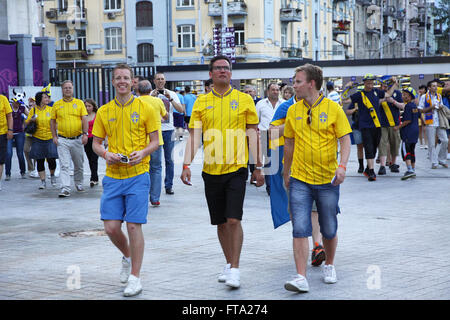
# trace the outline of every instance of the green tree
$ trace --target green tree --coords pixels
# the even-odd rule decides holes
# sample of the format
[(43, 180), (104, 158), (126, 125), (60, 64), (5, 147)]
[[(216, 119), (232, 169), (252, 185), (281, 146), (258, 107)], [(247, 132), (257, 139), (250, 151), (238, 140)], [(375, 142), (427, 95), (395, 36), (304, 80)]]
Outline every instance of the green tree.
[(438, 50), (441, 54), (443, 50), (450, 53), (450, 0), (437, 0), (432, 8), (432, 14), (435, 21), (435, 26), (437, 23), (442, 25), (442, 34), (436, 36), (438, 43)]

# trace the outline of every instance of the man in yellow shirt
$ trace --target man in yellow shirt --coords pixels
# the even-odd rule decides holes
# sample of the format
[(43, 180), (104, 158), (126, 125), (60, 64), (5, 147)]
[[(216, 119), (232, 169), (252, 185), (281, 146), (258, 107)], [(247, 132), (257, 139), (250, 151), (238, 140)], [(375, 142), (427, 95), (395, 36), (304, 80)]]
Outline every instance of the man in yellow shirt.
[[(325, 283), (335, 283), (337, 279), (334, 264), (334, 260), (337, 243), (337, 219), (339, 195), (339, 185), (345, 180), (345, 173), (350, 151), (350, 140), (349, 133), (352, 131), (345, 114), (339, 104), (323, 96), (320, 91), (323, 80), (322, 71), (319, 67), (307, 64), (296, 69), (294, 80), (294, 86), (296, 93), (301, 100), (290, 107), (287, 114), (284, 132), (285, 141), (284, 152), (284, 179), (286, 187), (289, 191), (289, 205), (292, 218), (294, 256), (297, 272), (297, 277), (285, 283), (285, 288), (290, 291), (309, 292), (309, 287), (306, 277), (306, 268), (309, 250), (308, 238), (312, 233), (311, 218), (311, 208), (314, 200), (316, 203), (326, 256), (325, 265), (323, 269)], [(337, 161), (337, 143), (338, 139), (340, 144), (340, 165)]]
[(57, 147), (60, 165), (61, 190), (58, 197), (66, 197), (70, 196), (70, 162), (73, 161), (74, 167), (74, 179), (76, 190), (80, 192), (84, 192), (83, 184), (84, 168), (83, 170), (84, 156), (84, 151), (83, 146), (88, 142), (88, 128), (87, 111), (83, 101), (73, 97), (73, 84), (71, 80), (67, 80), (62, 83), (63, 98), (55, 102), (52, 108), (51, 119), (51, 127), (53, 142)]
[[(120, 281), (127, 284), (123, 294), (127, 296), (134, 296), (143, 291), (139, 276), (144, 254), (144, 238), (141, 225), (147, 223), (149, 184), (149, 168), (150, 154), (159, 147), (158, 128), (158, 116), (151, 106), (139, 99), (134, 97), (131, 91), (132, 86), (133, 72), (129, 65), (119, 64), (114, 68), (112, 83), (116, 91), (116, 96), (113, 100), (99, 108), (93, 128), (93, 150), (107, 161), (106, 174), (102, 181), (103, 187), (100, 208), (101, 218), (104, 223), (105, 231), (113, 243), (123, 254)], [(121, 229), (123, 221), (127, 222), (128, 239)], [(108, 150), (104, 149), (103, 142), (106, 137), (108, 138)]]
[(7, 150), (7, 140), (13, 139), (13, 126), (12, 109), (7, 98), (0, 94), (0, 192), (1, 190), (1, 180), (3, 172), (3, 168), (6, 160)]
[(160, 199), (162, 180), (162, 167), (161, 158), (163, 146), (164, 143), (161, 128), (161, 118), (168, 121), (169, 115), (162, 100), (158, 98), (151, 96), (152, 86), (148, 80), (143, 80), (138, 83), (138, 88), (139, 98), (150, 105), (155, 109), (156, 113), (160, 115), (158, 118), (158, 127), (159, 147), (150, 155), (150, 201), (153, 206), (160, 206)]
[[(189, 125), (190, 134), (187, 142), (181, 178), (184, 184), (191, 185), (191, 175), (190, 166), (201, 142), (203, 133), (204, 163), (202, 175), (205, 186), (205, 193), (210, 214), (211, 224), (217, 226), (219, 240), (227, 263), (218, 280), (233, 288), (238, 288), (240, 284), (239, 262), (243, 239), (243, 232), (241, 224), (245, 191), (247, 177), (248, 149), (252, 154), (253, 159), (257, 159), (257, 166), (252, 177), (252, 181), (257, 181), (257, 186), (264, 185), (264, 176), (261, 171), (262, 167), (257, 128), (259, 121), (252, 97), (230, 87), (231, 73), (231, 62), (226, 56), (217, 56), (210, 60), (209, 74), (214, 86), (212, 91), (204, 95), (199, 96), (194, 105)], [(247, 148), (247, 135), (249, 139), (249, 148)]]

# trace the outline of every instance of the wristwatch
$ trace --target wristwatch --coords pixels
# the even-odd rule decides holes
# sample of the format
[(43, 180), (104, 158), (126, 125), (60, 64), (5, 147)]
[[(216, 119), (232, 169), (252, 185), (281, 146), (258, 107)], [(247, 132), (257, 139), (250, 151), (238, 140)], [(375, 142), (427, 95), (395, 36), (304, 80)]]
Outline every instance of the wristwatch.
[(83, 132), (82, 135), (88, 135), (88, 133), (87, 132)]

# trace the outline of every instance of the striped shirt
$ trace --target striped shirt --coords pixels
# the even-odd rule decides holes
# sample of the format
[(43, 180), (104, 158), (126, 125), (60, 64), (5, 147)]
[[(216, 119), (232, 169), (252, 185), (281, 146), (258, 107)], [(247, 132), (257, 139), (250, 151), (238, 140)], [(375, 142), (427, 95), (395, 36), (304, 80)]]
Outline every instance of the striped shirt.
[(52, 120), (56, 120), (58, 134), (69, 138), (78, 136), (83, 133), (82, 128), (82, 117), (88, 114), (85, 106), (82, 100), (74, 98), (70, 101), (65, 101), (63, 98), (55, 102), (52, 108), (51, 117)]

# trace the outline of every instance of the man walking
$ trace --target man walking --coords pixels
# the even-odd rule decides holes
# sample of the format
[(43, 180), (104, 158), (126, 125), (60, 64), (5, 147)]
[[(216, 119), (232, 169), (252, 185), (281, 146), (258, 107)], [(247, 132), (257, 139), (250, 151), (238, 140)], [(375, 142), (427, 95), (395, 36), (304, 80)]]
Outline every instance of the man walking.
[[(320, 230), (323, 236), (323, 240), (326, 256), (324, 269), (324, 283), (335, 283), (337, 279), (334, 264), (334, 260), (337, 244), (337, 219), (339, 195), (339, 185), (345, 180), (345, 173), (350, 151), (350, 137), (351, 129), (346, 116), (340, 105), (325, 97), (319, 92), (323, 81), (322, 71), (319, 67), (309, 64), (296, 68), (294, 80), (294, 87), (301, 100), (289, 108), (284, 129), (285, 144), (284, 149), (284, 178), (285, 184), (289, 191), (289, 206), (292, 217), (294, 258), (298, 275), (291, 281), (285, 282), (285, 289), (297, 292), (306, 292), (310, 290), (306, 277), (306, 270), (309, 247), (308, 237), (311, 236), (311, 209), (313, 201), (316, 201), (319, 217)], [(336, 152), (338, 139), (340, 146), (340, 164), (338, 165)]]
[[(239, 263), (243, 240), (243, 232), (241, 224), (247, 176), (248, 149), (257, 161), (257, 165), (252, 178), (257, 181), (257, 186), (262, 186), (264, 182), (257, 130), (258, 119), (252, 97), (230, 87), (230, 82), (232, 73), (230, 59), (224, 56), (217, 56), (210, 60), (209, 69), (209, 74), (213, 81), (214, 87), (211, 93), (200, 96), (195, 102), (189, 126), (190, 134), (187, 142), (181, 179), (184, 184), (191, 185), (191, 175), (190, 166), (201, 143), (203, 133), (204, 161), (202, 176), (205, 186), (205, 193), (210, 215), (211, 225), (217, 225), (218, 236), (226, 261), (226, 265), (218, 280), (233, 288), (240, 288), (240, 280)], [(247, 135), (250, 143), (247, 148)]]
[[(67, 80), (62, 83), (63, 99), (56, 101), (52, 107), (51, 122), (51, 129), (54, 143), (57, 147), (60, 165), (60, 175), (62, 187), (58, 197), (66, 197), (70, 196), (70, 167), (72, 160), (74, 165), (74, 179), (76, 190), (80, 192), (84, 192), (83, 181), (84, 171), (83, 167), (84, 157), (84, 146), (88, 140), (88, 128), (87, 111), (83, 101), (73, 97), (73, 86), (72, 81)], [(57, 182), (52, 181), (52, 186)], [(52, 179), (56, 179), (53, 175)]]
[[(127, 296), (133, 296), (139, 294), (142, 290), (140, 274), (144, 251), (144, 238), (141, 225), (147, 223), (149, 184), (149, 155), (157, 149), (159, 144), (158, 133), (158, 116), (152, 107), (140, 99), (135, 98), (131, 92), (133, 75), (133, 70), (127, 65), (121, 64), (114, 67), (112, 83), (116, 91), (116, 96), (113, 100), (99, 108), (93, 130), (93, 150), (107, 162), (106, 174), (103, 180), (103, 192), (100, 205), (100, 211), (106, 233), (112, 242), (123, 254), (120, 281), (127, 284), (123, 294)], [(121, 229), (123, 221), (127, 222), (128, 239)], [(103, 142), (108, 137), (108, 150), (104, 149)]]
[(142, 80), (144, 81), (139, 82), (138, 87), (140, 95), (139, 99), (140, 99), (152, 106), (156, 112), (156, 114), (160, 115), (157, 120), (158, 120), (158, 128), (159, 146), (150, 156), (150, 201), (153, 206), (160, 206), (161, 182), (161, 173), (162, 169), (161, 158), (163, 145), (163, 141), (161, 127), (161, 118), (167, 121), (168, 115), (165, 106), (161, 99), (150, 96), (152, 89), (151, 83), (147, 80)]
[(167, 113), (169, 114), (169, 119), (162, 121), (161, 127), (164, 143), (163, 147), (164, 151), (165, 165), (165, 176), (164, 183), (166, 194), (170, 195), (174, 194), (173, 187), (174, 165), (173, 155), (174, 141), (174, 119), (173, 114), (174, 108), (181, 113), (186, 113), (176, 93), (165, 88), (166, 81), (163, 73), (157, 73), (155, 76), (154, 81), (156, 89), (152, 91), (151, 95), (155, 97), (159, 97), (165, 105)]
[[(427, 83), (428, 92), (421, 96), (418, 108), (422, 114), (423, 112), (426, 128), (426, 134), (428, 142), (428, 148), (429, 158), (432, 164), (432, 169), (437, 169), (439, 164), (443, 166), (443, 167), (448, 168), (447, 161), (447, 153), (448, 139), (445, 125), (448, 125), (444, 119), (439, 119), (439, 108), (446, 108), (442, 101), (442, 96), (437, 91), (437, 82), (434, 80)], [(440, 142), (438, 143), (439, 151), (437, 151), (435, 142), (436, 136)]]

